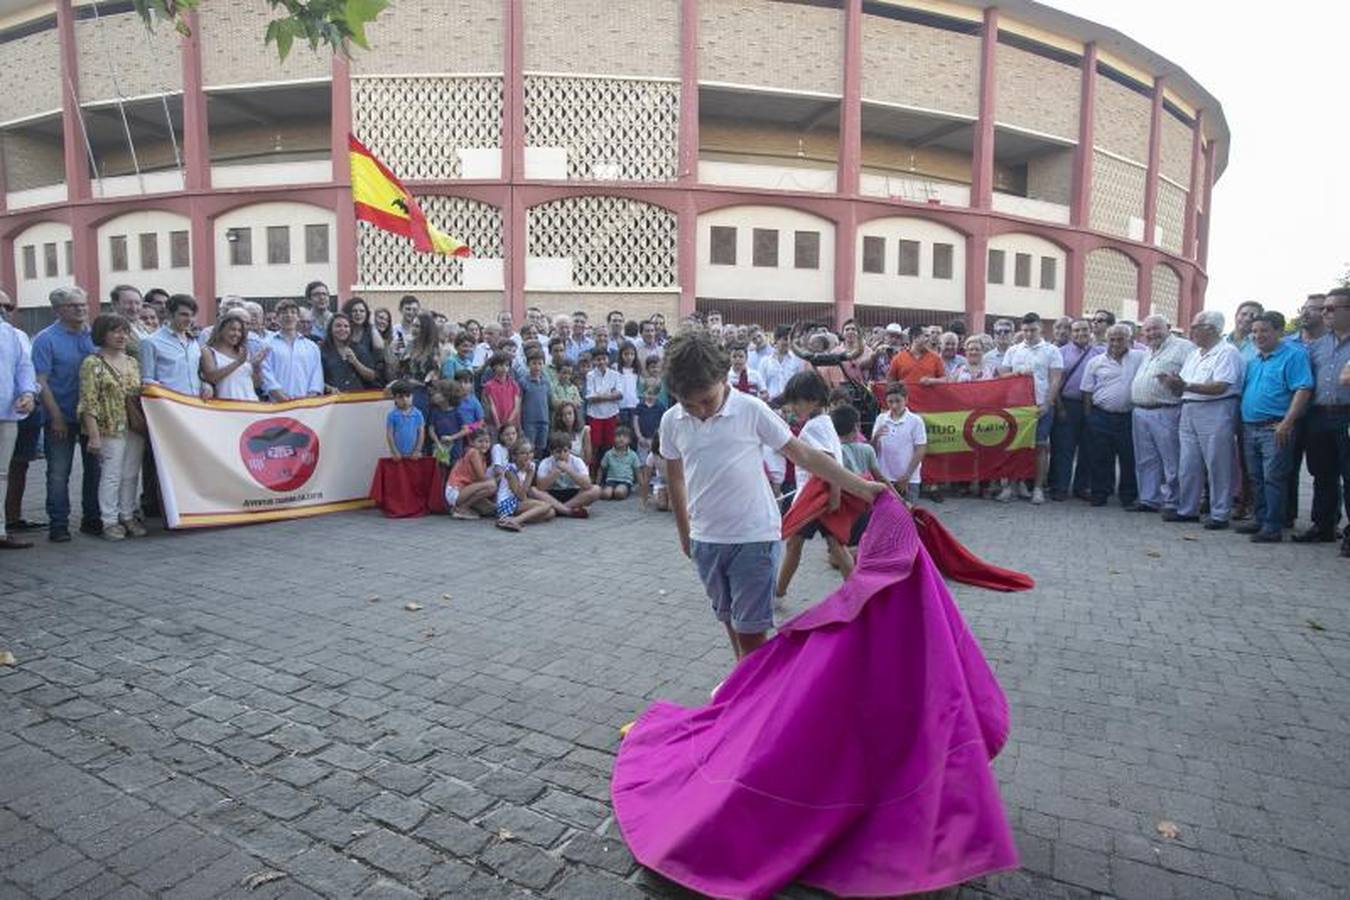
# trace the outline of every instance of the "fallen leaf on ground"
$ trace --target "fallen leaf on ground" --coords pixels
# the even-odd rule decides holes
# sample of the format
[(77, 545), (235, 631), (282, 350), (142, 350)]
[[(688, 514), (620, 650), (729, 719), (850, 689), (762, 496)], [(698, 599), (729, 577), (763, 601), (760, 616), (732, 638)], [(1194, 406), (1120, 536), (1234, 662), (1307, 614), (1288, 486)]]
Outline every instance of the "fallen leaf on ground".
[(367, 602), (371, 603), (375, 603), (380, 602), (381, 598), (378, 596), (371, 596), (367, 598)]
[[(1326, 630), (1325, 626), (1315, 619), (1309, 619), (1305, 621), (1307, 625), (1312, 631), (1322, 632)], [(0, 664), (4, 664), (3, 654), (0, 654)]]
[(0, 666), (13, 666), (17, 665), (17, 661), (13, 653), (7, 650), (0, 650)]
[(1182, 540), (1187, 541), (1194, 542), (1199, 540), (1198, 536), (1191, 534), (1182, 534)]
[(1162, 558), (1162, 553), (1157, 550), (1148, 550), (1146, 555), (1153, 558)]
[(284, 872), (273, 870), (263, 870), (252, 873), (241, 880), (240, 885), (251, 891), (263, 885), (286, 877)]
[(434, 629), (429, 629), (424, 631), (422, 635), (423, 639), (429, 639), (435, 637), (436, 633)]
[(451, 594), (447, 593), (443, 593), (441, 599), (444, 600), (448, 601), (452, 599)]
[(1156, 830), (1161, 836), (1168, 839), (1175, 840), (1180, 837), (1181, 831), (1179, 827), (1176, 823), (1169, 820), (1163, 820), (1157, 823)]
[(358, 838), (363, 836), (368, 832), (364, 829), (355, 829), (351, 831), (351, 836), (354, 838)]
[(1109, 569), (1107, 574), (1113, 575), (1117, 575), (1121, 574), (1120, 570), (1113, 569)]
[(516, 836), (510, 831), (504, 828), (499, 828), (496, 834), (497, 839), (504, 842), (514, 840)]
[(421, 604), (414, 602), (409, 602), (405, 604), (404, 609), (408, 611), (419, 611), (424, 608)]
[(658, 591), (658, 595), (663, 596), (667, 595), (668, 592), (664, 589), (659, 589)]

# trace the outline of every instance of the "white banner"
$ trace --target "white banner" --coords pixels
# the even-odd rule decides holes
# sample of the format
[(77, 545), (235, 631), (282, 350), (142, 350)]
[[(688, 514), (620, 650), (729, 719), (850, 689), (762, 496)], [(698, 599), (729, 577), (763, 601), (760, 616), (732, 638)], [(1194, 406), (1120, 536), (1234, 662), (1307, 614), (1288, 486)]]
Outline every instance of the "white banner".
[(166, 524), (168, 528), (186, 528), (287, 519), (370, 506), (369, 491), (379, 458), (387, 454), (385, 419), (393, 403), (377, 391), (349, 393), (278, 403), (204, 401), (147, 384), (142, 398), (158, 473)]

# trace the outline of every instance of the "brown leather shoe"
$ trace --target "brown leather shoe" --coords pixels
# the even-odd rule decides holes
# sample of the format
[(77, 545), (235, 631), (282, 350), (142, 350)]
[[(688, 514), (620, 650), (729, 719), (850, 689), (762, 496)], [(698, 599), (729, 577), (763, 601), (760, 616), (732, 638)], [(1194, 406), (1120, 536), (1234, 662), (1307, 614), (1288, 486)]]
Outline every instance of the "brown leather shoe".
[(0, 540), (0, 550), (15, 550), (28, 549), (33, 547), (32, 542), (21, 541), (11, 536), (7, 536)]

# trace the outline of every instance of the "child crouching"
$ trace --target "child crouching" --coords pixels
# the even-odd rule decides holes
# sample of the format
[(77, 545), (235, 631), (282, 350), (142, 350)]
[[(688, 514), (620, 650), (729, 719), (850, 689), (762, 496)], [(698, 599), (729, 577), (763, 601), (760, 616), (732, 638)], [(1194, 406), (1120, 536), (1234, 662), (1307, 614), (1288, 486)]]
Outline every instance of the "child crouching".
[(605, 453), (600, 465), (601, 497), (607, 500), (622, 500), (628, 497), (639, 477), (640, 461), (638, 454), (632, 447), (634, 435), (628, 426), (619, 426), (615, 431), (613, 447)]
[(479, 429), (470, 437), (470, 447), (451, 469), (445, 488), (445, 500), (454, 518), (472, 520), (484, 515), (490, 515), (495, 511), (494, 494), (497, 489), (496, 481), (490, 476), (488, 458), (492, 441), (487, 429)]
[(557, 515), (556, 511), (548, 502), (530, 497), (537, 471), (534, 459), (534, 448), (530, 440), (519, 440), (511, 449), (511, 459), (504, 468), (498, 488), (496, 505), (497, 517), (496, 527), (507, 531), (520, 532), (526, 524), (551, 520)]

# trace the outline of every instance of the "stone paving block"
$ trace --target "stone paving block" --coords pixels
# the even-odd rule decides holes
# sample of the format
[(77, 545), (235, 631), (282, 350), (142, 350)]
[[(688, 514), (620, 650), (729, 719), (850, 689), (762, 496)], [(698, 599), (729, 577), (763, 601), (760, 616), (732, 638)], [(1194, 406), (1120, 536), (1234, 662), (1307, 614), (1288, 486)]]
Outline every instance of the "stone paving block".
[(504, 805), (494, 810), (483, 819), (482, 824), (484, 828), (494, 832), (503, 830), (512, 834), (516, 839), (547, 848), (553, 845), (567, 830), (564, 825), (526, 809), (510, 805)]
[(539, 779), (508, 770), (499, 769), (490, 772), (475, 782), (475, 787), (485, 792), (517, 804), (527, 804), (539, 797), (547, 787)]
[(377, 763), (377, 758), (370, 754), (360, 749), (339, 744), (330, 746), (316, 757), (320, 761), (339, 768), (354, 772), (365, 772)]
[(432, 814), (416, 829), (415, 837), (440, 849), (454, 856), (464, 858), (472, 858), (494, 837), (492, 833), (451, 816)]
[(334, 771), (330, 768), (303, 757), (291, 756), (282, 758), (267, 766), (263, 771), (270, 777), (278, 779), (294, 787), (301, 788), (311, 785)]
[(288, 860), (284, 867), (296, 880), (326, 897), (348, 897), (355, 896), (376, 877), (374, 872), (359, 863), (327, 847), (314, 847)]
[(290, 724), (266, 735), (266, 740), (294, 753), (305, 754), (311, 754), (328, 746), (333, 741), (326, 737), (317, 729), (304, 725)]
[(589, 870), (579, 869), (572, 871), (547, 893), (548, 896), (562, 900), (638, 900), (646, 895), (633, 885), (605, 873)]
[(410, 799), (398, 794), (385, 791), (368, 800), (360, 807), (360, 811), (374, 820), (400, 833), (406, 833), (415, 829), (430, 812), (430, 807), (416, 800)]
[(422, 877), (436, 860), (436, 856), (431, 850), (407, 837), (377, 827), (355, 841), (346, 848), (347, 854), (405, 882), (413, 882)]
[(49, 846), (41, 852), (27, 857), (13, 857), (19, 861), (3, 871), (4, 878), (30, 888), (34, 885), (63, 871), (87, 859), (80, 852), (67, 844), (56, 843)]
[(604, 838), (585, 832), (574, 835), (563, 847), (561, 853), (565, 859), (608, 871), (620, 876), (625, 876), (635, 868), (637, 864), (623, 842), (616, 838)]
[(243, 803), (277, 819), (288, 820), (296, 818), (316, 806), (319, 802), (312, 797), (280, 782), (271, 782), (256, 790), (240, 798)]
[(432, 781), (432, 776), (426, 770), (402, 764), (385, 762), (365, 772), (364, 776), (384, 788), (406, 795), (414, 795)]
[(381, 791), (378, 786), (346, 771), (337, 771), (322, 780), (311, 785), (307, 789), (308, 793), (317, 796), (343, 809), (354, 808)]
[(167, 780), (173, 773), (158, 763), (143, 757), (131, 757), (101, 770), (100, 776), (115, 786), (127, 791), (135, 791)]
[(531, 808), (559, 820), (586, 830), (594, 830), (610, 816), (610, 810), (608, 805), (562, 791), (550, 790), (530, 804)]
[(447, 780), (436, 780), (419, 795), (420, 799), (433, 806), (467, 820), (475, 818), (499, 802), (498, 798), (473, 788)]
[(562, 861), (526, 844), (516, 841), (494, 842), (479, 855), (479, 859), (499, 876), (534, 890), (542, 890), (555, 880), (564, 869)]

